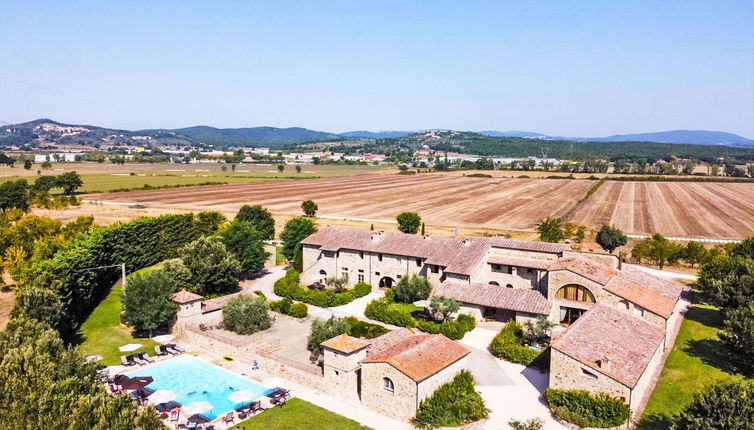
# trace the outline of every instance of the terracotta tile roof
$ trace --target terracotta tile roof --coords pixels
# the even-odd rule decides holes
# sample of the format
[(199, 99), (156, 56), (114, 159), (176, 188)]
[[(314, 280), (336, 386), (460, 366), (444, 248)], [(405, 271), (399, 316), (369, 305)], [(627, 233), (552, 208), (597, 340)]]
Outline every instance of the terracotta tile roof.
[(671, 316), (683, 290), (683, 286), (679, 283), (659, 278), (629, 266), (624, 266), (622, 270), (609, 282), (605, 285), (605, 289), (667, 319)]
[[(561, 352), (631, 388), (635, 387), (657, 349), (665, 337), (665, 330), (622, 311), (602, 305), (597, 305), (582, 316), (551, 344), (552, 348)], [(600, 367), (603, 358), (609, 359), (609, 365)]]
[(492, 247), (496, 247), (552, 253), (559, 253), (568, 248), (568, 245), (520, 241), (497, 238), (470, 238), (462, 240), (416, 235), (355, 229), (327, 227), (304, 239), (301, 244), (319, 246), (322, 251), (336, 251), (344, 249), (405, 256), (424, 259), (426, 264), (432, 264), (445, 267), (445, 272), (470, 275), (473, 268), (481, 263), (486, 252)]
[(603, 285), (607, 284), (617, 272), (609, 267), (598, 263), (596, 261), (581, 257), (570, 257), (559, 259), (550, 265), (548, 271), (567, 270), (582, 276), (593, 281)]
[(676, 282), (663, 279), (626, 265), (620, 270), (615, 270), (594, 261), (582, 257), (561, 258), (548, 267), (550, 271), (561, 270), (568, 270), (585, 277), (604, 286), (605, 290), (630, 301), (666, 319), (670, 317), (684, 287)]
[(399, 341), (376, 352), (370, 352), (361, 363), (388, 363), (416, 382), (420, 382), (468, 355), (470, 351), (459, 343), (451, 340), (442, 335), (436, 334), (417, 334)]
[(458, 282), (445, 281), (437, 289), (433, 296), (453, 297), (461, 302), (537, 314), (548, 315), (552, 306), (540, 292), (530, 289), (517, 289), (479, 283), (470, 284)]
[(367, 357), (371, 354), (377, 354), (386, 348), (391, 346), (394, 344), (416, 335), (416, 333), (409, 329), (405, 328), (401, 328), (399, 329), (393, 330), (370, 340), (370, 344), (367, 351)]
[(207, 300), (202, 303), (202, 312), (206, 313), (218, 310), (222, 308), (231, 298), (238, 296), (238, 294), (232, 294), (230, 295), (222, 296)]
[(171, 300), (177, 303), (182, 304), (188, 303), (194, 301), (201, 300), (202, 296), (185, 290), (181, 290), (171, 295)]
[(348, 354), (369, 346), (369, 342), (358, 338), (352, 337), (344, 333), (319, 344), (324, 347)]
[(488, 264), (499, 264), (509, 266), (532, 268), (543, 270), (548, 269), (554, 260), (543, 260), (511, 257), (505, 256), (493, 255), (488, 258)]

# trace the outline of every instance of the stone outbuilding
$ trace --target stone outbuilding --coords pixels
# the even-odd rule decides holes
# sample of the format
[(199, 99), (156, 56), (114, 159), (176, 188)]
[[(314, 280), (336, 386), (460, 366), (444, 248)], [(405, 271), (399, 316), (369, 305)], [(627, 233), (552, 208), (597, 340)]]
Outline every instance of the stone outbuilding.
[(385, 415), (402, 420), (407, 420), (414, 417), (421, 401), (430, 396), (437, 388), (450, 381), (462, 370), (467, 369), (466, 357), (471, 352), (459, 343), (438, 334), (416, 334), (402, 327), (371, 340), (357, 339), (345, 334), (336, 337), (322, 343), (324, 351), (324, 378), (330, 392), (342, 398), (350, 400), (360, 400), (362, 405)]
[(651, 379), (654, 372), (662, 363), (665, 340), (665, 330), (642, 319), (603, 305), (597, 305), (582, 316), (551, 344), (550, 379), (549, 387), (563, 389), (584, 389), (594, 393), (603, 392), (623, 400), (634, 410), (651, 384)]
[(171, 295), (170, 299), (179, 305), (177, 316), (179, 319), (191, 317), (202, 314), (202, 296), (185, 290), (181, 290)]

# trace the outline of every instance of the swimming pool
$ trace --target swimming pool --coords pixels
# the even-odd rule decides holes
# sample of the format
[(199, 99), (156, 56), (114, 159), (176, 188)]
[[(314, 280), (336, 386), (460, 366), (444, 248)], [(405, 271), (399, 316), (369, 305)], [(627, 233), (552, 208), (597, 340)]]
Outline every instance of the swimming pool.
[(242, 405), (242, 403), (235, 403), (227, 398), (235, 391), (247, 390), (256, 394), (255, 399), (263, 396), (272, 390), (235, 375), (219, 367), (189, 356), (182, 356), (132, 372), (127, 376), (150, 376), (155, 380), (147, 386), (154, 390), (173, 390), (177, 396), (175, 400), (185, 406), (194, 402), (208, 402), (213, 406), (211, 410), (201, 413), (208, 418), (213, 419)]

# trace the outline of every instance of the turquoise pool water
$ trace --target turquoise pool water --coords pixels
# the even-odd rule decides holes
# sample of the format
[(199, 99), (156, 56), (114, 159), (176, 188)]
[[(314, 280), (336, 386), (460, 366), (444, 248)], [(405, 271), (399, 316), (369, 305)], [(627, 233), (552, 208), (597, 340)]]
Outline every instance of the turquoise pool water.
[(235, 375), (219, 367), (189, 356), (180, 356), (152, 366), (132, 372), (128, 376), (150, 376), (155, 380), (147, 387), (156, 390), (173, 390), (178, 397), (174, 400), (185, 406), (194, 402), (209, 402), (214, 408), (201, 414), (207, 417), (213, 419), (229, 411), (241, 406), (241, 403), (234, 403), (227, 398), (235, 391), (247, 390), (257, 394), (256, 399), (272, 391), (272, 390)]

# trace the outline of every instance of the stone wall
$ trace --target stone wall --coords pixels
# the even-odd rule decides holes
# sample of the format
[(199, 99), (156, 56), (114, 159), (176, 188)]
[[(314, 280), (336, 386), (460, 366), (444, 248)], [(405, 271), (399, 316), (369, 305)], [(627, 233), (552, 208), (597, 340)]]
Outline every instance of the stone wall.
[(663, 366), (665, 340), (658, 347), (632, 392), (630, 402), (630, 406), (632, 410), (636, 409), (640, 404), (647, 390), (652, 384), (652, 378), (659, 366)]
[(429, 397), (442, 385), (450, 381), (461, 371), (467, 369), (467, 357), (464, 357), (449, 366), (426, 379), (418, 383), (417, 400), (417, 408), (421, 401)]
[[(631, 397), (631, 392), (630, 388), (593, 368), (587, 366), (555, 349), (551, 349), (551, 354), (549, 387), (560, 389), (580, 389), (587, 390), (593, 393), (604, 392), (612, 396), (622, 399), (628, 403)], [(584, 371), (589, 372), (592, 376), (588, 375)]]
[[(414, 417), (418, 406), (417, 397), (417, 383), (388, 363), (362, 363), (361, 399), (362, 405), (379, 413), (401, 420), (408, 420)], [(383, 381), (385, 377), (390, 378), (395, 386), (393, 394), (383, 388)]]

